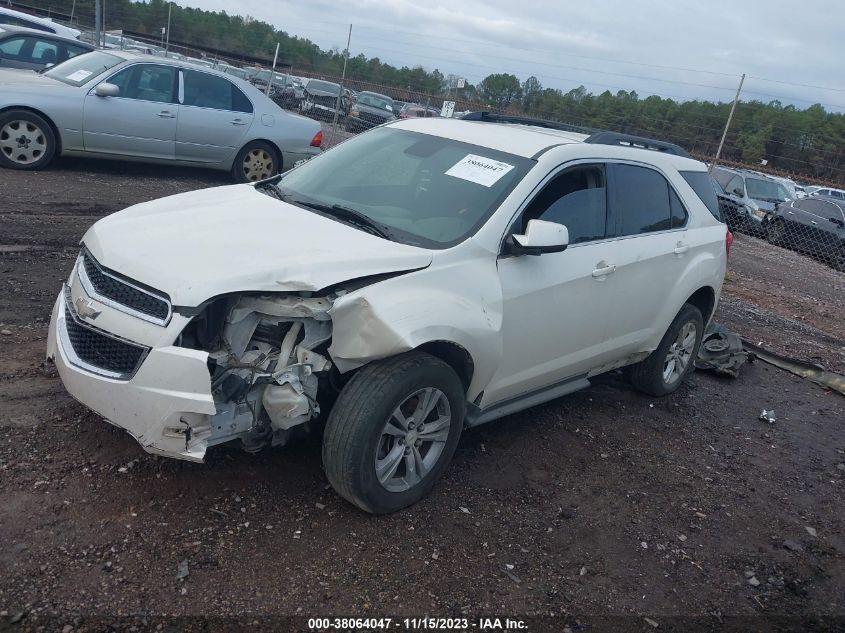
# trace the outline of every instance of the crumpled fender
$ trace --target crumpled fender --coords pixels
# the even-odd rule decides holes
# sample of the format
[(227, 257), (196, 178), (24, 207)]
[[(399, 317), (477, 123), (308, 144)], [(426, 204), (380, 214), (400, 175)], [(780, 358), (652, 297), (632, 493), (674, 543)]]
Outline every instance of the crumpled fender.
[(333, 323), (333, 336), (329, 352), (339, 371), (345, 373), (371, 361), (397, 355), (433, 341), (447, 341), (463, 347), (473, 359), (474, 372), (467, 396), (471, 402), (490, 381), (502, 355), (502, 297), (494, 256), (480, 252), (478, 258), (427, 268), (386, 280), (339, 297), (329, 312)]

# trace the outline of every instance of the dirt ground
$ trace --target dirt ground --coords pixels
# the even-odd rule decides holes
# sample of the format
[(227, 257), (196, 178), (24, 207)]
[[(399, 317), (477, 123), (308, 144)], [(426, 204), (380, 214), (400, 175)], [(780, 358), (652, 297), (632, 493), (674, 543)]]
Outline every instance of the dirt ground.
[[(596, 623), (607, 617), (626, 630), (689, 630), (732, 621), (807, 630), (843, 630), (845, 619), (845, 398), (758, 361), (744, 367), (739, 380), (721, 379), (699, 371), (677, 394), (657, 401), (636, 393), (617, 375), (602, 377), (588, 390), (465, 433), (451, 468), (429, 497), (406, 511), (379, 519), (361, 513), (332, 493), (322, 472), (317, 442), (299, 442), (254, 456), (223, 447), (210, 450), (206, 464), (184, 463), (146, 455), (133, 439), (71, 400), (44, 356), (50, 307), (73, 262), (82, 233), (98, 218), (132, 204), (178, 192), (227, 183), (225, 174), (97, 161), (62, 160), (43, 173), (0, 172), (0, 618), (0, 629), (100, 630), (117, 618), (125, 624), (165, 615), (214, 617), (220, 631), (242, 621), (274, 622), (277, 616), (535, 616), (528, 630), (602, 630)], [(769, 348), (845, 371), (845, 275), (799, 255), (741, 236), (735, 242), (717, 320)], [(763, 408), (776, 410), (773, 426), (758, 419)]]

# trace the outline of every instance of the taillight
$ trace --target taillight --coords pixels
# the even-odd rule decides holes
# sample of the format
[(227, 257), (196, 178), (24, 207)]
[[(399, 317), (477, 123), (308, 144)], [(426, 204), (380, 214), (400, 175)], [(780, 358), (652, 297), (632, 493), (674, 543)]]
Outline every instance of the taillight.
[(322, 130), (317, 132), (310, 142), (310, 146), (315, 147), (321, 147), (323, 138)]
[(725, 243), (726, 247), (726, 256), (729, 257), (732, 244), (733, 240), (733, 236), (730, 230), (728, 228), (726, 231)]

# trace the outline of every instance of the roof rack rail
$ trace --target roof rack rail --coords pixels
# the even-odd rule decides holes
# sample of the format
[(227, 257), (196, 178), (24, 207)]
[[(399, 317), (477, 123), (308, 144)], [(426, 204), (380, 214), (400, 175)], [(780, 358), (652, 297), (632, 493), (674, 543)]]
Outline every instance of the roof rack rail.
[(641, 137), (625, 134), (604, 131), (595, 133), (584, 141), (586, 143), (625, 146), (661, 152), (683, 157), (690, 158), (690, 154), (685, 150), (679, 146), (672, 143)]
[(464, 120), (490, 122), (493, 123), (505, 123), (525, 125), (585, 134), (594, 134), (598, 131), (596, 129), (567, 123), (513, 115), (501, 114), (485, 111), (468, 112), (459, 118)]

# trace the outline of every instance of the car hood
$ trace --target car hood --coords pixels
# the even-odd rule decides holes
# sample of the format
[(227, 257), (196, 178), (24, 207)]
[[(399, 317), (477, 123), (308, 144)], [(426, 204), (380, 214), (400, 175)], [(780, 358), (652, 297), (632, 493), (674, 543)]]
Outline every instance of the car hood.
[(214, 296), (237, 291), (314, 291), (346, 281), (378, 274), (400, 272), (427, 267), (432, 261), (431, 251), (389, 241), (305, 209), (276, 200), (247, 185), (235, 185), (185, 193), (133, 206), (104, 218), (92, 226), (83, 238), (84, 244), (102, 265), (140, 283), (167, 293), (175, 306), (196, 306)]
[(306, 89), (305, 90), (308, 94), (312, 96), (325, 97), (331, 97), (335, 98), (339, 95), (336, 93), (329, 91), (314, 89)]
[(0, 71), (0, 84), (4, 89), (9, 88), (23, 88), (28, 87), (64, 89), (70, 88), (69, 86), (51, 78), (39, 74), (32, 70), (20, 69), (2, 68)]

